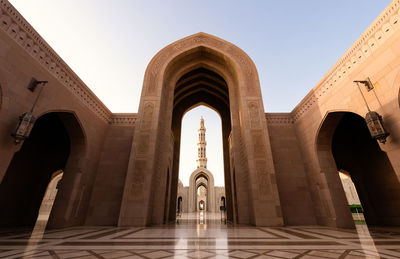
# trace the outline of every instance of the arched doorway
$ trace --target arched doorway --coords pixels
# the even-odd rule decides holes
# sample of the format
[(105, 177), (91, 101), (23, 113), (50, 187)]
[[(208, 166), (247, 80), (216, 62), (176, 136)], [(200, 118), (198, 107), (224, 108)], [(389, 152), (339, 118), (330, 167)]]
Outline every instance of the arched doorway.
[(318, 156), (321, 168), (324, 173), (327, 182), (326, 187), (328, 187), (334, 208), (334, 213), (343, 226), (352, 227), (352, 221), (343, 188), (340, 182), (338, 171), (346, 171), (355, 185), (364, 213), (367, 224), (372, 225), (400, 225), (400, 184), (386, 153), (381, 150), (376, 140), (372, 139), (365, 122), (363, 118), (356, 114), (348, 112), (333, 112), (327, 115), (320, 129), (317, 141), (317, 148)]
[[(188, 212), (195, 212), (199, 211), (198, 204), (199, 200), (204, 200), (205, 204), (205, 211), (215, 212), (215, 198), (214, 179), (213, 175), (207, 169), (203, 168), (199, 168), (192, 172), (189, 180), (189, 184), (188, 195), (189, 195)], [(199, 192), (199, 191), (201, 191), (201, 196)]]
[[(197, 205), (196, 211), (204, 210), (205, 211), (209, 211), (209, 207), (208, 190), (207, 186), (203, 185), (205, 184), (201, 184), (197, 187), (196, 196), (196, 204), (203, 204), (202, 205), (202, 207), (198, 207)], [(199, 202), (200, 200), (200, 203)]]
[[(218, 112), (222, 119), (224, 173), (228, 219), (243, 224), (252, 224), (262, 226), (274, 226), (283, 224), (270, 147), (267, 125), (256, 68), (250, 58), (241, 50), (232, 44), (205, 33), (198, 33), (167, 46), (156, 55), (150, 63), (146, 71), (134, 138), (137, 142), (132, 147), (131, 154), (119, 219), (119, 226), (140, 226), (152, 224), (163, 224), (163, 208), (168, 205), (169, 209), (168, 221), (175, 218), (179, 162), (181, 121), (184, 113), (192, 108), (202, 104), (211, 108)], [(168, 202), (164, 202), (166, 176), (165, 172), (168, 167), (172, 168), (170, 180), (171, 198)], [(235, 181), (231, 168), (235, 168)], [(232, 198), (235, 191), (237, 199), (233, 201)], [(233, 182), (237, 183), (234, 188)]]
[[(208, 194), (209, 193), (209, 189), (207, 185), (204, 183), (199, 183), (197, 186), (196, 197), (196, 201), (200, 201), (199, 200), (203, 201), (204, 208), (201, 210), (208, 211), (210, 210)], [(198, 212), (198, 207), (197, 210)]]
[[(229, 135), (231, 131), (231, 124), (229, 116), (229, 96), (227, 85), (224, 79), (218, 74), (204, 67), (199, 67), (186, 73), (180, 77), (177, 81), (174, 92), (174, 107), (172, 116), (172, 132), (175, 140), (174, 147), (173, 169), (174, 175), (179, 175), (179, 160), (181, 129), (181, 124), (183, 116), (190, 110), (197, 106), (202, 105), (209, 107), (217, 112), (221, 118), (223, 145), (223, 153), (225, 172), (225, 182), (226, 184), (227, 170), (229, 174), (229, 155), (227, 149)], [(192, 212), (198, 211), (198, 206), (196, 200), (197, 181), (203, 179), (206, 181), (207, 191), (206, 211), (214, 211), (215, 207), (214, 188), (214, 182), (212, 174), (205, 169), (197, 169), (192, 174), (189, 181), (189, 211)], [(231, 188), (225, 184), (227, 194)], [(176, 206), (172, 202), (169, 206)], [(174, 184), (171, 189), (175, 189)]]
[(198, 204), (199, 204), (198, 208), (198, 212), (199, 211), (207, 210), (206, 207), (204, 200), (200, 200)]
[[(30, 137), (24, 141), (20, 150), (15, 153), (12, 160), (0, 185), (0, 206), (2, 209), (0, 216), (0, 225), (10, 227), (18, 227), (22, 226), (33, 227), (38, 217), (40, 207), (47, 187), (54, 173), (60, 170), (65, 172), (65, 180), (66, 184), (62, 183), (59, 187), (59, 192), (63, 193), (62, 198), (56, 198), (50, 217), (50, 221), (54, 220), (55, 225), (62, 224), (69, 219), (72, 215), (66, 213), (68, 206), (71, 202), (70, 194), (73, 187), (71, 182), (79, 172), (81, 158), (84, 154), (85, 150), (85, 138), (82, 130), (74, 114), (66, 112), (52, 112), (43, 115), (37, 119), (32, 130)], [(63, 221), (59, 220), (61, 217)]]

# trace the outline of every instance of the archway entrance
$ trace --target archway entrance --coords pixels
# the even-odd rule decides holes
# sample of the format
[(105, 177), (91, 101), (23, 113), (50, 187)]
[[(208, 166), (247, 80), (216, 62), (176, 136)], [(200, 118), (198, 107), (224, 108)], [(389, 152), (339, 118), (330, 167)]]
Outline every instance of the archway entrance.
[[(185, 213), (193, 213), (199, 211), (198, 200), (204, 199), (206, 208), (204, 212), (216, 212), (220, 209), (216, 207), (219, 203), (216, 194), (220, 194), (225, 195), (222, 135), (221, 119), (218, 113), (207, 107), (202, 105), (192, 109), (186, 113), (182, 119), (181, 142), (179, 164), (178, 196), (184, 197), (185, 203)], [(198, 192), (200, 186), (204, 186), (204, 192), (201, 199)]]
[(337, 217), (345, 221), (352, 221), (344, 194), (343, 188), (338, 188), (339, 176), (337, 171), (346, 171), (353, 181), (362, 205), (366, 222), (370, 225), (400, 225), (400, 183), (385, 152), (380, 149), (379, 145), (370, 135), (367, 127), (363, 118), (356, 114), (348, 112), (335, 112), (327, 115), (325, 120), (321, 127), (318, 137), (317, 147), (320, 164), (327, 178), (327, 185), (331, 193), (332, 199), (336, 199), (336, 204), (342, 204), (343, 210), (336, 208)]
[(209, 211), (210, 209), (209, 203), (208, 192), (209, 192), (207, 187), (208, 186), (203, 183), (200, 183), (197, 188), (196, 195), (196, 200), (199, 201), (202, 206), (197, 208), (197, 211), (202, 210)]
[(205, 206), (203, 210), (210, 212), (216, 212), (217, 210), (216, 206), (215, 193), (214, 178), (212, 174), (207, 169), (203, 168), (197, 168), (191, 175), (189, 180), (188, 197), (189, 198), (188, 205), (188, 212), (199, 212), (198, 201), (203, 200)]
[[(84, 147), (85, 139), (81, 128), (75, 116), (71, 113), (57, 112), (46, 114), (38, 118), (33, 128), (30, 136), (23, 144), (21, 148), (14, 156), (0, 185), (0, 207), (2, 211), (0, 214), (0, 226), (5, 227), (33, 227), (38, 217), (40, 208), (47, 188), (53, 177), (61, 177), (57, 172), (65, 172), (67, 181), (74, 178), (80, 165), (79, 161), (84, 152)], [(71, 185), (61, 183), (57, 190), (67, 195), (62, 198), (51, 197), (51, 208), (45, 206), (50, 205), (50, 201), (45, 204), (43, 209), (48, 216), (50, 213), (50, 219), (58, 216), (67, 219), (69, 215), (64, 214), (70, 198), (68, 195), (71, 191)], [(57, 215), (53, 212), (56, 207)], [(63, 222), (55, 222), (60, 225)], [(55, 202), (53, 206), (54, 198)]]
[[(201, 211), (206, 210), (206, 206), (204, 200), (200, 200), (199, 202), (198, 211)], [(199, 191), (202, 191), (200, 189), (199, 187)]]
[[(234, 222), (262, 226), (278, 226), (283, 224), (279, 199), (269, 141), (268, 131), (258, 78), (256, 69), (250, 58), (241, 50), (232, 44), (205, 33), (200, 33), (183, 39), (168, 46), (159, 52), (150, 63), (146, 71), (134, 137), (136, 144), (132, 146), (129, 168), (127, 174), (119, 221), (119, 226), (140, 226), (154, 224), (162, 224), (165, 205), (167, 209), (168, 221), (175, 219), (179, 163), (181, 123), (183, 114), (193, 107), (202, 104), (216, 110), (221, 117), (222, 124), (223, 152), (227, 213), (228, 219)], [(170, 182), (166, 187), (168, 169), (171, 173)], [(169, 201), (163, 202), (166, 193), (171, 193)]]
[[(224, 79), (216, 73), (206, 68), (200, 67), (188, 72), (178, 79), (174, 91), (174, 105), (172, 121), (172, 133), (175, 141), (174, 146), (173, 171), (172, 194), (176, 193), (177, 189), (177, 182), (174, 177), (178, 178), (179, 172), (179, 164), (181, 141), (182, 119), (186, 112), (200, 105), (205, 105), (217, 111), (221, 118), (223, 154), (225, 177), (225, 189), (226, 193), (231, 193), (229, 161), (228, 140), (231, 128), (229, 105), (229, 94), (227, 85)], [(202, 197), (204, 204), (203, 210), (215, 212), (214, 181), (210, 172), (204, 168), (198, 168), (191, 176), (189, 182), (189, 212), (199, 211), (199, 198), (197, 192), (202, 185), (207, 195)], [(171, 200), (169, 207), (171, 212), (175, 210), (176, 204)], [(229, 220), (233, 220), (233, 214), (229, 213)], [(169, 216), (171, 220), (175, 218), (172, 212)], [(230, 213), (232, 207), (236, 204), (230, 204)]]

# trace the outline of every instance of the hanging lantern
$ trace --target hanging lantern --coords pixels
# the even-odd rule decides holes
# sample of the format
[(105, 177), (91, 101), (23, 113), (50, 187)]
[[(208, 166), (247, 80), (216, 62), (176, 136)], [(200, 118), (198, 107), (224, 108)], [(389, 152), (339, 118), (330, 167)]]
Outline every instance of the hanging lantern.
[(373, 111), (369, 111), (366, 115), (365, 120), (368, 128), (372, 137), (373, 138), (384, 144), (386, 143), (386, 139), (390, 134), (385, 130), (382, 118), (378, 113)]
[(28, 112), (23, 113), (19, 118), (19, 122), (15, 130), (11, 135), (14, 139), (14, 143), (17, 145), (29, 137), (31, 131), (35, 122), (35, 118), (33, 114), (34, 109), (42, 92), (43, 88), (44, 85), (48, 83), (48, 81), (38, 81), (34, 78), (32, 78), (29, 84), (28, 89), (33, 92), (34, 92), (37, 86), (37, 85), (42, 84), (42, 86), (36, 98), (30, 111)]
[(14, 144), (18, 144), (28, 138), (33, 127), (35, 120), (35, 118), (32, 112), (27, 112), (22, 114), (19, 118), (19, 122), (15, 130), (15, 131), (10, 135), (14, 137)]

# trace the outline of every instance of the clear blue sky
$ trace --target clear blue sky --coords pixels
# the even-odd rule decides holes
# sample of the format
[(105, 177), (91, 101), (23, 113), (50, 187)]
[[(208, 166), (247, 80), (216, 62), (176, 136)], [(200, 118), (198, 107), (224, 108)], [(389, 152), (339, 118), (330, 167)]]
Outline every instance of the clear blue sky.
[[(332, 1), (314, 0), (292, 1), (264, 0), (241, 1), (233, 0), (204, 0), (200, 1), (182, 0), (116, 0), (112, 1), (98, 0), (9, 0), (112, 112), (137, 112), (144, 73), (148, 63), (157, 52), (167, 45), (186, 36), (202, 31), (220, 37), (240, 47), (254, 60), (259, 73), (266, 112), (290, 112), (296, 105), (335, 63), (390, 2), (389, 0), (338, 0)], [(205, 118), (210, 128), (218, 125), (214, 120)], [(219, 130), (215, 129), (208, 132), (208, 134)]]

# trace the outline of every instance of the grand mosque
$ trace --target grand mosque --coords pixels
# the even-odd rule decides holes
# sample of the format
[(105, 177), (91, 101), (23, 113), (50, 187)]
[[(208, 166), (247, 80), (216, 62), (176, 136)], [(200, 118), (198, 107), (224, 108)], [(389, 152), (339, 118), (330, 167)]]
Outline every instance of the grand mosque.
[[(17, 10), (6, 0), (0, 1), (0, 258), (321, 258), (400, 258), (400, 107), (400, 0), (393, 0), (291, 112), (273, 113), (265, 112), (257, 69), (250, 57), (239, 47), (216, 36), (201, 32), (177, 40), (156, 53), (146, 68), (138, 113), (112, 113)], [(200, 121), (197, 168), (192, 173), (187, 188), (179, 180), (179, 168), (182, 122), (183, 114), (200, 105), (210, 107), (221, 116), (224, 187), (216, 187), (207, 165), (204, 119)], [(343, 177), (350, 180), (358, 195), (354, 200), (362, 206), (362, 218), (355, 219), (342, 182)], [(227, 221), (215, 218), (222, 209)], [(40, 220), (45, 221), (45, 227), (38, 231)]]

